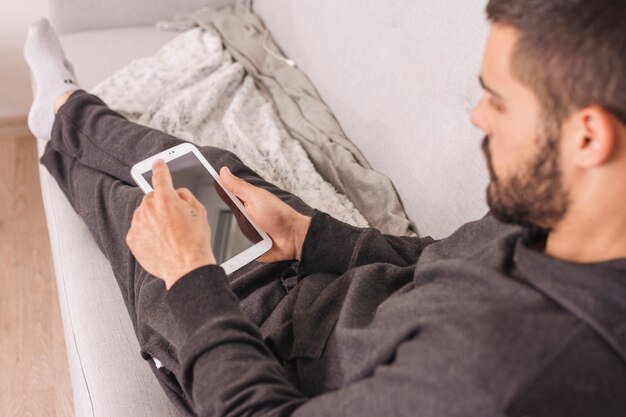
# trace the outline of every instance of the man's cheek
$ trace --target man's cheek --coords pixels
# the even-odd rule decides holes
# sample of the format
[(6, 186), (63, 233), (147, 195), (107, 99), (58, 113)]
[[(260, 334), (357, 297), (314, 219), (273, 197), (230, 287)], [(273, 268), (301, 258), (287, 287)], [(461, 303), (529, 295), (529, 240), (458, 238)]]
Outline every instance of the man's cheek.
[(510, 176), (511, 165), (510, 162), (504, 161), (499, 158), (495, 158), (493, 168), (495, 172), (496, 178), (498, 179), (498, 183), (501, 183), (505, 180)]

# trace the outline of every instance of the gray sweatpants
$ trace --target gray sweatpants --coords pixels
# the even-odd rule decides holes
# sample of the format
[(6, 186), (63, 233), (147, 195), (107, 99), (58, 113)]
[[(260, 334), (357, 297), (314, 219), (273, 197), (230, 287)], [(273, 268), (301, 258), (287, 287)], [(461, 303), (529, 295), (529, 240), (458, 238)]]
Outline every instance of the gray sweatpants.
[[(166, 290), (163, 282), (147, 273), (136, 261), (124, 241), (135, 209), (140, 204), (144, 194), (134, 183), (129, 170), (137, 162), (184, 141), (157, 130), (133, 123), (109, 108), (98, 98), (83, 91), (76, 91), (60, 109), (53, 125), (51, 141), (47, 145), (40, 161), (55, 179), (75, 210), (87, 225), (100, 249), (110, 262), (140, 344), (142, 356), (146, 359), (156, 357), (165, 367), (157, 370), (151, 359), (150, 365), (169, 398), (184, 415), (193, 415), (178, 384), (179, 367), (177, 356), (181, 338), (163, 301)], [(298, 279), (291, 267), (292, 261), (270, 264), (252, 263), (229, 276), (231, 287), (240, 300), (242, 309), (248, 318), (260, 326), (278, 303)], [(216, 170), (225, 165), (236, 175), (257, 186), (267, 189), (301, 213), (311, 215), (312, 209), (297, 197), (267, 182), (245, 165), (233, 153), (214, 147), (199, 147), (200, 151)]]

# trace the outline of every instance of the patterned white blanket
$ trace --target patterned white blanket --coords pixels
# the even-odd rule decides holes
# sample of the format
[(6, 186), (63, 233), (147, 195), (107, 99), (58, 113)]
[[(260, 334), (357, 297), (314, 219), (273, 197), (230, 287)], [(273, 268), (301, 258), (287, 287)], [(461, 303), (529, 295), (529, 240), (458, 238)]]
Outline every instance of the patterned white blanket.
[(288, 134), (277, 114), (271, 101), (259, 91), (254, 81), (224, 48), (219, 34), (206, 29), (194, 28), (183, 33), (162, 47), (155, 55), (134, 61), (99, 84), (91, 91), (101, 98), (113, 109), (135, 122), (155, 128), (200, 146), (209, 145), (233, 151), (246, 164), (268, 181), (302, 198), (307, 204), (355, 226), (367, 226), (367, 221), (345, 195), (341, 194), (318, 174), (301, 145)]

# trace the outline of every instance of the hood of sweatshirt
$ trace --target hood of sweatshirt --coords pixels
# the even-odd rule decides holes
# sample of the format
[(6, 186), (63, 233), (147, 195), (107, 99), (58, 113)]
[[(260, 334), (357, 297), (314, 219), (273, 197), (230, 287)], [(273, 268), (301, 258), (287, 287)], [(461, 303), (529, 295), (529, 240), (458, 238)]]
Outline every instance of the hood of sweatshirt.
[(520, 238), (515, 249), (514, 262), (527, 280), (542, 293), (587, 324), (614, 349), (624, 362), (626, 362), (626, 258), (596, 263), (577, 263), (558, 260), (543, 253), (529, 248)]

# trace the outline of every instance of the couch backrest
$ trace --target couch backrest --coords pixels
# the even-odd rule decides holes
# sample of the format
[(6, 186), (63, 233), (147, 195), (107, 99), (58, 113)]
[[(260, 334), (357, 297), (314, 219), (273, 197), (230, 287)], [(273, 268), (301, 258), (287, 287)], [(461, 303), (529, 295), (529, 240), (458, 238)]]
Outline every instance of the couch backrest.
[(396, 186), (408, 214), (415, 222), (421, 235), (446, 236), (463, 223), (481, 217), (486, 213), (485, 192), (488, 177), (480, 146), (482, 133), (470, 124), (470, 113), (481, 92), (477, 79), (488, 26), (484, 16), (485, 0), (253, 0), (253, 10), (260, 15), (285, 53), (308, 75), (337, 117), (348, 136), (359, 148), (374, 168), (389, 176)]
[(61, 34), (74, 32), (124, 26), (130, 26), (153, 25), (157, 20), (170, 19), (176, 14), (194, 11), (202, 7), (209, 6), (221, 7), (234, 4), (236, 0), (154, 0), (148, 1), (126, 0), (48, 0), (53, 26)]

